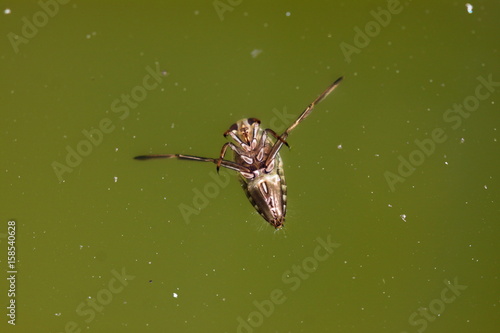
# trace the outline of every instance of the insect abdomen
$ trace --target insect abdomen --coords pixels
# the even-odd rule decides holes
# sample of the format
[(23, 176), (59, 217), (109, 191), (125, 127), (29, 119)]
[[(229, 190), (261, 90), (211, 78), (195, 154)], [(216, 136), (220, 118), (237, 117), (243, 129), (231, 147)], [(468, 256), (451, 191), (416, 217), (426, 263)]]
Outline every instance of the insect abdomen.
[(253, 179), (247, 179), (241, 176), (240, 177), (241, 184), (250, 202), (259, 213), (271, 224), (277, 229), (281, 227), (285, 221), (286, 209), (287, 191), (281, 159), (277, 154), (275, 167), (270, 173), (265, 173), (263, 169), (261, 173)]

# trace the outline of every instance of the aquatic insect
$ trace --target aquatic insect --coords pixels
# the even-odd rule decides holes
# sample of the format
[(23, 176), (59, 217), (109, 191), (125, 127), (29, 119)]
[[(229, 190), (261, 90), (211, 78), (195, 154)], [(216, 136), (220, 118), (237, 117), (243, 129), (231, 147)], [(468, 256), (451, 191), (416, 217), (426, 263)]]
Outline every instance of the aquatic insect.
[[(218, 172), (221, 166), (238, 172), (241, 184), (250, 202), (266, 221), (279, 230), (284, 225), (287, 206), (287, 192), (282, 161), (279, 152), (284, 144), (288, 146), (287, 139), (291, 131), (311, 113), (315, 106), (325, 98), (339, 85), (343, 78), (341, 77), (334, 82), (307, 107), (292, 125), (279, 135), (271, 129), (261, 129), (259, 120), (255, 118), (247, 118), (239, 120), (223, 133), (224, 137), (230, 136), (234, 141), (223, 144), (219, 158), (211, 158), (179, 154), (141, 155), (134, 158), (140, 160), (145, 160), (161, 158), (176, 158), (186, 160), (215, 163)], [(234, 161), (224, 159), (228, 147), (234, 152)]]

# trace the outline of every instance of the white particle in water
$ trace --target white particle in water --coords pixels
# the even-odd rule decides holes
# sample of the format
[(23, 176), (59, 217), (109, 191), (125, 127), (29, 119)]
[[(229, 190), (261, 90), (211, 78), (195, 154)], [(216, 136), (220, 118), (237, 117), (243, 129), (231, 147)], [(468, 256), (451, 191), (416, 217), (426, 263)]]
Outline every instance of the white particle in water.
[(262, 53), (262, 50), (260, 49), (255, 49), (251, 51), (251, 54), (252, 58), (255, 58)]
[(467, 9), (467, 12), (470, 14), (474, 13), (473, 12), (473, 5), (469, 3), (466, 3), (465, 5)]
[(401, 214), (400, 216), (403, 221), (406, 222), (407, 222), (406, 219), (407, 215), (406, 217), (406, 214)]

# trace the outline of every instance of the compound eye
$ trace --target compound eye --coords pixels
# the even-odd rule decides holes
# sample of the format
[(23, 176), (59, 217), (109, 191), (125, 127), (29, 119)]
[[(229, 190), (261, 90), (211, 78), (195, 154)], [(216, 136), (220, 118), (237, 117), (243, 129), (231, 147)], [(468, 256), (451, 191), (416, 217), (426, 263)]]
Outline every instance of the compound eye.
[(249, 124), (250, 125), (251, 125), (256, 122), (256, 123), (260, 124), (261, 123), (259, 119), (253, 118), (248, 118), (247, 120)]
[(223, 133), (223, 136), (226, 137), (230, 132), (237, 131), (238, 129), (238, 127), (236, 123), (234, 124), (232, 124), (228, 130)]

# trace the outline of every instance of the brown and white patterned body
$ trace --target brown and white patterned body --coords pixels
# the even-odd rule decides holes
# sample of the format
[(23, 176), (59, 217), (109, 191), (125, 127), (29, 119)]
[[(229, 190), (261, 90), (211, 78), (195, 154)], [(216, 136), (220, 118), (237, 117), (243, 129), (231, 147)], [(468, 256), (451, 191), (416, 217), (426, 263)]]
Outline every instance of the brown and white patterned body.
[[(276, 133), (271, 129), (261, 129), (259, 120), (254, 118), (247, 118), (240, 120), (234, 124), (223, 135), (228, 135), (235, 141), (224, 143), (219, 158), (212, 158), (180, 154), (140, 155), (134, 158), (140, 160), (146, 160), (160, 158), (174, 158), (195, 161), (216, 163), (218, 171), (221, 166), (238, 172), (241, 184), (249, 200), (256, 210), (262, 215), (264, 219), (278, 230), (284, 225), (287, 206), (287, 191), (282, 162), (279, 152), (284, 144), (288, 146), (286, 141), (290, 132), (310, 114), (316, 105), (332, 92), (342, 80), (342, 76), (334, 82), (308, 106), (292, 124), (280, 135)], [(234, 161), (223, 159), (228, 148), (234, 151)]]
[[(239, 175), (240, 182), (250, 202), (263, 218), (277, 229), (281, 228), (285, 220), (286, 210), (287, 192), (282, 161), (279, 153), (267, 164), (267, 160), (275, 144), (271, 139), (268, 134), (274, 132), (268, 129), (263, 131), (260, 127), (260, 121), (254, 118), (243, 119), (234, 124), (224, 135), (230, 135), (237, 144), (229, 143), (225, 144), (234, 151), (234, 161), (238, 164), (246, 168), (249, 172), (240, 170)], [(225, 152), (225, 146), (222, 151)]]

